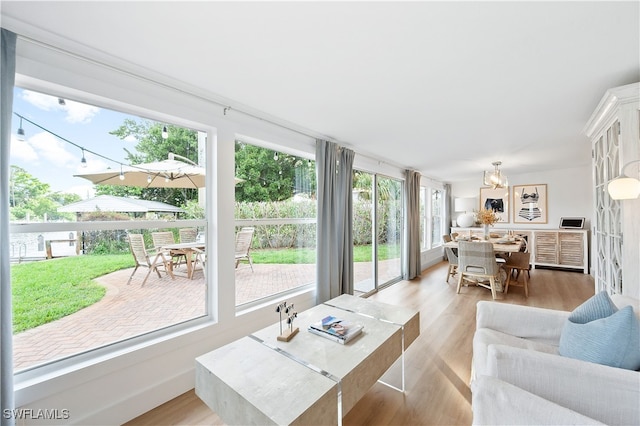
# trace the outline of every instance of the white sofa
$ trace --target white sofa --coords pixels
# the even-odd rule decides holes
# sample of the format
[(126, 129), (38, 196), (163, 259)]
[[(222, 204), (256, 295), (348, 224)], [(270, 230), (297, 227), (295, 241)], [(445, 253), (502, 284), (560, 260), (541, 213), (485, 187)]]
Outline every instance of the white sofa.
[[(477, 303), (476, 330), (473, 343), (472, 380), (473, 424), (585, 424), (640, 425), (640, 372), (607, 366), (560, 356), (558, 350), (561, 332), (570, 312), (560, 311), (494, 302), (481, 301)], [(631, 304), (638, 316), (638, 300), (619, 296), (611, 296), (618, 309)]]

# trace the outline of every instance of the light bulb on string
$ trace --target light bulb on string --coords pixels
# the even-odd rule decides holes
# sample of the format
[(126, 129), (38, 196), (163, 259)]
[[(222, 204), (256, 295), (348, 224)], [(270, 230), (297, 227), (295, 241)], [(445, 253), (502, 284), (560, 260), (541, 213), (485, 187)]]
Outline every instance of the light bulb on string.
[(274, 161), (278, 161), (278, 154), (276, 151), (274, 154)]
[(84, 168), (88, 167), (87, 166), (87, 161), (85, 156), (85, 152), (83, 148), (82, 150), (81, 167)]
[(20, 141), (24, 141), (25, 139), (25, 132), (22, 126), (22, 117), (20, 117), (20, 125), (17, 131), (17, 139)]
[(150, 174), (148, 174), (147, 177), (147, 182), (149, 185), (152, 181), (152, 178)]
[(162, 137), (163, 139), (167, 139), (168, 137), (168, 131), (167, 126), (164, 126), (162, 130)]
[(120, 180), (124, 180), (125, 178), (122, 167), (122, 163), (121, 165), (121, 169), (119, 177)]

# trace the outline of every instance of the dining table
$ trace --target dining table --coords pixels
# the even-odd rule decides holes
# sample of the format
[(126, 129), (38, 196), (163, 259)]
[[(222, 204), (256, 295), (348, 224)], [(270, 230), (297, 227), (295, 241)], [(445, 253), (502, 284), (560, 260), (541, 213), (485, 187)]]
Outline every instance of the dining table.
[[(169, 244), (162, 246), (160, 250), (170, 252), (172, 256), (179, 255), (184, 255), (187, 271), (187, 277), (192, 280), (195, 267), (195, 253), (202, 252), (205, 250), (205, 243), (196, 241), (197, 242), (190, 242)], [(172, 268), (173, 264), (171, 264)]]
[[(495, 253), (512, 253), (521, 251), (524, 242), (520, 239), (490, 238), (489, 240), (479, 239), (473, 239), (473, 237), (470, 241), (487, 241), (492, 242)], [(457, 249), (459, 240), (454, 240), (444, 244), (444, 247), (454, 248)], [(461, 240), (464, 241), (468, 241), (470, 240)]]

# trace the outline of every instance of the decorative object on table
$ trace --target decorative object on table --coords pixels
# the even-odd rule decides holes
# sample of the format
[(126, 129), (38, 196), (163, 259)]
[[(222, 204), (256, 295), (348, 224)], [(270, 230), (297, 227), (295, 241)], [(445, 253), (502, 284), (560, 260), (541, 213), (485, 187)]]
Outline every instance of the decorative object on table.
[(480, 188), (480, 204), (478, 208), (491, 210), (498, 216), (498, 222), (505, 223), (509, 223), (509, 188), (498, 188), (494, 189), (489, 187), (490, 188)]
[(479, 223), (483, 225), (484, 235), (484, 239), (488, 240), (490, 236), (489, 227), (493, 225), (500, 220), (495, 211), (490, 209), (482, 208), (477, 214), (477, 218)]
[(477, 202), (475, 198), (455, 198), (454, 203), (454, 208), (455, 212), (462, 212), (457, 219), (457, 225), (461, 227), (470, 227), (474, 225), (475, 219), (475, 215), (473, 212), (477, 206)]
[(333, 340), (339, 343), (344, 344), (352, 340), (362, 332), (363, 326), (358, 324), (353, 324), (333, 316), (327, 316), (320, 321), (313, 323), (308, 327), (308, 331), (314, 334), (319, 335), (328, 339)]
[[(608, 183), (608, 193), (613, 200), (618, 200), (637, 199), (640, 195), (640, 160), (633, 160), (624, 165), (619, 176)], [(629, 166), (633, 166), (633, 171)]]
[(548, 220), (547, 209), (547, 184), (530, 184), (528, 185), (515, 185), (513, 188), (513, 195), (514, 223), (523, 223), (532, 224), (537, 223), (542, 224), (546, 224)]
[[(293, 338), (298, 332), (299, 328), (294, 328), (293, 325), (294, 320), (297, 316), (297, 312), (293, 310), (294, 304), (287, 305), (287, 301), (285, 301), (276, 306), (276, 310), (280, 315), (280, 334), (277, 338), (278, 341), (283, 341), (287, 342)], [(283, 311), (287, 316), (287, 320), (288, 328), (283, 331), (282, 322), (282, 317)]]
[(491, 187), (493, 189), (500, 189), (508, 187), (508, 180), (506, 176), (499, 170), (499, 166), (502, 164), (499, 160), (491, 164), (495, 167), (493, 171), (484, 171), (483, 180), (483, 185)]

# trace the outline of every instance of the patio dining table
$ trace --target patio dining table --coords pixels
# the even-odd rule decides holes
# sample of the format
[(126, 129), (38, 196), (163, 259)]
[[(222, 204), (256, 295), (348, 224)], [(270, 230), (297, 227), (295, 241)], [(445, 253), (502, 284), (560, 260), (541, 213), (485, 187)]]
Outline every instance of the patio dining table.
[(187, 243), (178, 243), (165, 245), (161, 247), (161, 251), (169, 251), (173, 257), (173, 255), (184, 255), (186, 260), (187, 276), (190, 279), (192, 279), (195, 267), (195, 258), (194, 254), (205, 250), (205, 242), (189, 242)]

